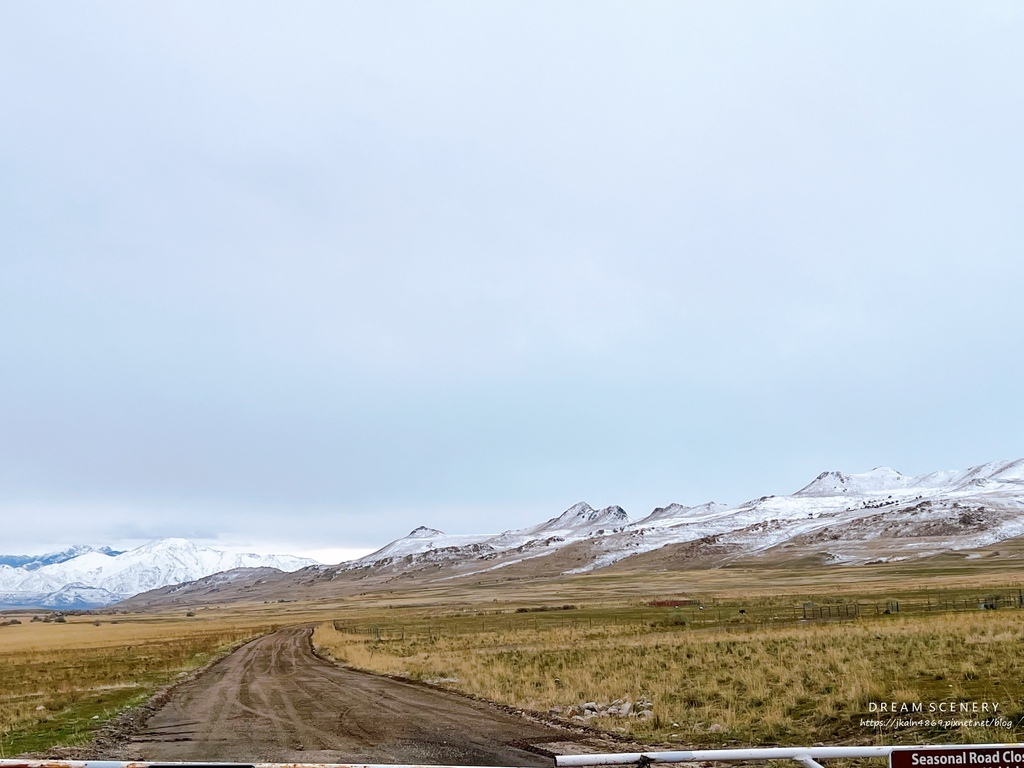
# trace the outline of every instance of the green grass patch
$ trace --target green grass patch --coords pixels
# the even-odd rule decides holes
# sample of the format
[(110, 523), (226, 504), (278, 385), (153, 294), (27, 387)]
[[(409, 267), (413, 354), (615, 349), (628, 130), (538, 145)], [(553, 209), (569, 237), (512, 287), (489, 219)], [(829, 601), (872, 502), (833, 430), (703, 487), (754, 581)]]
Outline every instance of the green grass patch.
[(43, 752), (56, 745), (69, 746), (82, 744), (89, 741), (96, 731), (125, 709), (144, 703), (155, 690), (156, 686), (139, 686), (138, 688), (117, 690), (104, 694), (87, 696), (50, 717), (42, 716), (33, 724), (29, 724), (20, 729), (0, 736), (0, 755), (7, 756)]
[(138, 704), (183, 673), (199, 668), (243, 640), (266, 631), (249, 628), (212, 628), (201, 624), (169, 623), (164, 627), (140, 624), (135, 627), (121, 623), (98, 626), (81, 621), (76, 623), (8, 627), (0, 639), (7, 643), (0, 646), (0, 757), (11, 757), (27, 752), (43, 752), (54, 746), (76, 745), (88, 741), (99, 728), (127, 708)]

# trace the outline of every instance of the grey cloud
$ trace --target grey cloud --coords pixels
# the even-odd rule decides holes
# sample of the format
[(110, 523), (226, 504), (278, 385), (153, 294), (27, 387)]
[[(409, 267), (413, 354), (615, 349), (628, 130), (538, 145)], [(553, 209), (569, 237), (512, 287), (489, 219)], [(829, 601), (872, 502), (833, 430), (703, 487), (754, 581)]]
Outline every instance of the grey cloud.
[(89, 9), (6, 6), (0, 26), (0, 89), (9, 108), (0, 117), (0, 431), (0, 511), (11, 518), (28, 504), (108, 509), (81, 531), (123, 538), (147, 508), (168, 510), (151, 528), (236, 536), (253, 516), (264, 539), (296, 516), (360, 546), (419, 524), (473, 531), (478, 509), (552, 515), (581, 498), (643, 514), (655, 505), (789, 492), (826, 467), (856, 471), (883, 463), (918, 472), (1020, 455), (1019, 379), (1021, 154), (1018, 149), (1021, 14), (1000, 5), (734, 6), (570, 4), (100, 4)]

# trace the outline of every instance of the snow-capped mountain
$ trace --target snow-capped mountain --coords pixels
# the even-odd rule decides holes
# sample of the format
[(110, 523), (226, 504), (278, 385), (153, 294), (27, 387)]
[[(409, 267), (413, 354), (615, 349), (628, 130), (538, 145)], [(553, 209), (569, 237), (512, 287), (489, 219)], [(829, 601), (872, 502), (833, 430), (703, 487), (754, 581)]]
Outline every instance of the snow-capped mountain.
[(623, 529), (630, 522), (627, 515), (618, 505), (596, 510), (581, 501), (554, 518), (537, 525), (496, 534), (451, 535), (424, 526), (364, 557), (336, 567), (342, 571), (391, 570), (404, 570), (412, 566), (444, 565), (458, 573), (466, 569), (481, 570), (476, 564), (485, 563), (484, 570), (493, 570), (526, 560), (544, 556), (572, 544)]
[[(763, 496), (735, 506), (710, 502), (693, 506), (669, 504), (634, 522), (616, 505), (597, 510), (582, 501), (543, 523), (497, 534), (448, 534), (424, 526), (360, 559), (337, 565), (319, 565), (296, 572), (234, 571), (137, 595), (128, 605), (139, 608), (206, 603), (334, 596), (463, 578), (508, 580), (584, 573), (608, 567), (637, 571), (718, 567), (729, 563), (782, 562), (849, 564), (903, 560), (960, 551), (965, 558), (981, 557), (994, 544), (1018, 557), (1024, 546), (1024, 458), (911, 477), (885, 467), (861, 473), (824, 472), (788, 496)], [(80, 560), (85, 565), (112, 559), (98, 552), (88, 552), (64, 563), (22, 572), (23, 583)], [(116, 594), (133, 569), (128, 561), (95, 585)], [(151, 580), (167, 584), (187, 581), (187, 570), (171, 560)], [(114, 558), (155, 559), (162, 542)], [(223, 571), (235, 566), (219, 553), (207, 572)], [(0, 594), (8, 589), (5, 573), (17, 570), (0, 565)], [(66, 583), (94, 584), (66, 573)], [(305, 563), (274, 566), (289, 571)], [(82, 587), (66, 586), (64, 596)]]
[(97, 551), (108, 555), (115, 556), (122, 553), (107, 547), (95, 549), (86, 545), (75, 545), (64, 550), (36, 556), (30, 555), (0, 555), (0, 565), (4, 565), (31, 570), (47, 565), (63, 562), (91, 551)]
[(66, 585), (44, 597), (38, 603), (39, 607), (66, 610), (70, 610), (107, 605), (118, 601), (121, 597), (102, 588), (75, 583)]
[(91, 607), (109, 604), (158, 587), (190, 581), (233, 568), (270, 567), (282, 571), (293, 571), (316, 563), (312, 560), (285, 555), (262, 555), (228, 552), (200, 546), (179, 537), (152, 542), (125, 552), (80, 546), (64, 551), (69, 557), (44, 556), (31, 559), (19, 568), (0, 563), (0, 606)]
[(735, 506), (710, 502), (694, 506), (674, 504), (658, 508), (641, 520), (631, 521), (619, 506), (596, 510), (582, 502), (544, 523), (495, 535), (448, 535), (425, 526), (361, 559), (332, 568), (339, 578), (344, 571), (408, 572), (430, 570), (449, 578), (527, 564), (534, 570), (552, 574), (589, 572), (646, 553), (676, 551), (671, 562), (679, 567), (722, 564), (750, 557), (794, 557), (810, 553), (829, 563), (854, 563), (902, 559), (984, 546), (1024, 535), (1024, 459), (986, 464), (960, 471), (943, 471), (912, 477), (886, 467), (855, 474), (828, 470), (789, 496), (764, 496)]
[(588, 562), (574, 570), (586, 571), (671, 545), (694, 544), (686, 550), (694, 558), (703, 546), (713, 552), (719, 563), (761, 555), (816, 554), (831, 562), (861, 563), (876, 560), (893, 560), (985, 546), (1024, 535), (1024, 459), (990, 463), (962, 471), (942, 471), (911, 478), (884, 466), (862, 473), (825, 472), (790, 496), (765, 496), (734, 507), (711, 504), (690, 508), (666, 508), (626, 527), (623, 531), (593, 544)]
[(488, 538), (488, 534), (474, 535), (450, 535), (438, 530), (421, 525), (406, 536), (391, 542), (383, 547), (353, 562), (354, 568), (382, 562), (389, 562), (406, 557), (419, 555), (437, 550), (445, 550), (473, 545)]

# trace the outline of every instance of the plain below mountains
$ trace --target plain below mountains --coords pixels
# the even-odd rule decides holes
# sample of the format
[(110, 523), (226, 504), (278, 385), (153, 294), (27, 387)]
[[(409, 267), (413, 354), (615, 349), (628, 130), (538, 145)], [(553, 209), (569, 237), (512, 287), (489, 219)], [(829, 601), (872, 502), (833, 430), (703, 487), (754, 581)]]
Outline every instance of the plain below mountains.
[(1024, 537), (1024, 459), (988, 463), (965, 470), (937, 472), (911, 477), (885, 467), (858, 474), (825, 471), (804, 487), (787, 496), (763, 496), (736, 506), (709, 502), (694, 506), (671, 504), (634, 521), (618, 505), (596, 510), (581, 501), (550, 521), (498, 534), (450, 535), (424, 526), (360, 559), (332, 566), (314, 565), (289, 573), (234, 573), (207, 577), (192, 583), (168, 586), (126, 601), (124, 608), (228, 602), (332, 597), (364, 590), (463, 579), (513, 579), (562, 576), (606, 569), (644, 571), (764, 564), (809, 563), (816, 565), (851, 565), (905, 561), (956, 551), (965, 559), (981, 557), (985, 547)]

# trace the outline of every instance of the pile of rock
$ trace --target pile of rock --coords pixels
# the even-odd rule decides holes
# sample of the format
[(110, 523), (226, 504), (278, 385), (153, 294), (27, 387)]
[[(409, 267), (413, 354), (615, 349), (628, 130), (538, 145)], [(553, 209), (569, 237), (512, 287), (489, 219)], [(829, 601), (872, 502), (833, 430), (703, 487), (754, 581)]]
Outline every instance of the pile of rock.
[(628, 697), (605, 703), (592, 701), (564, 707), (555, 707), (549, 710), (549, 714), (573, 720), (577, 722), (587, 722), (595, 718), (626, 718), (631, 717), (643, 720), (653, 718), (653, 704), (642, 698), (633, 703)]

